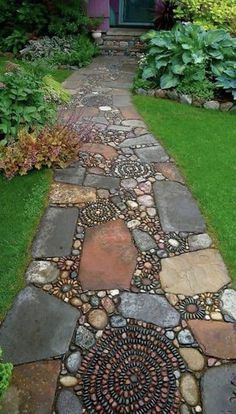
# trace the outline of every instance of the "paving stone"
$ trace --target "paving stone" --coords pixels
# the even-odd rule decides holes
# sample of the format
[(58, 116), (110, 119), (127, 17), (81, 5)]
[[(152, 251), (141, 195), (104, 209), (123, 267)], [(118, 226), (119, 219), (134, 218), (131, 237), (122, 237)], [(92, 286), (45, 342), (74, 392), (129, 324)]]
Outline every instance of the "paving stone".
[(120, 125), (111, 125), (108, 127), (108, 131), (117, 131), (128, 132), (132, 130), (132, 127)]
[(173, 327), (178, 325), (180, 317), (178, 312), (171, 306), (164, 296), (156, 295), (151, 295), (143, 293), (139, 294), (126, 292), (122, 292), (121, 295), (121, 302), (119, 306), (119, 310), (125, 318), (133, 318), (147, 322), (153, 323), (160, 326), (165, 327)]
[(46, 261), (34, 261), (30, 263), (30, 264), (25, 275), (27, 283), (35, 283), (39, 285), (41, 285), (53, 282), (58, 278), (60, 274), (60, 270), (58, 269), (56, 264)]
[(205, 354), (213, 357), (227, 359), (236, 359), (236, 326), (234, 323), (230, 323), (217, 321), (195, 320), (187, 321), (188, 326), (191, 330), (197, 341)]
[(208, 234), (207, 233), (203, 233), (203, 234), (192, 235), (188, 237), (189, 250), (192, 251), (194, 251), (204, 249), (211, 247), (212, 243), (212, 241)]
[[(128, 119), (132, 119), (137, 120), (135, 119), (140, 119), (140, 115), (138, 113), (135, 109), (133, 105), (128, 105), (130, 106), (122, 106), (121, 109), (121, 113), (124, 118)], [(122, 91), (124, 94), (124, 90), (121, 90), (121, 92), (117, 94), (115, 90), (113, 94), (117, 96), (118, 94), (122, 95)]]
[(169, 158), (164, 149), (164, 148), (159, 145), (155, 145), (155, 146), (137, 149), (135, 149), (135, 152), (136, 154), (142, 161), (150, 163), (151, 162), (164, 162), (168, 160)]
[(204, 414), (233, 414), (236, 412), (235, 389), (236, 364), (227, 364), (220, 366), (211, 368), (206, 371), (203, 376), (201, 382), (203, 409)]
[(87, 350), (91, 348), (95, 343), (95, 338), (92, 332), (85, 327), (80, 325), (76, 332), (76, 336), (75, 341), (76, 345), (81, 347), (82, 348)]
[(146, 127), (145, 123), (141, 120), (140, 119), (134, 120), (130, 119), (128, 120), (122, 121), (122, 125), (127, 126), (129, 126), (133, 128), (137, 127), (144, 128)]
[(143, 231), (139, 229), (134, 229), (132, 233), (136, 244), (139, 250), (142, 251), (146, 251), (157, 248), (157, 245), (155, 241), (149, 234), (149, 233)]
[(118, 96), (113, 96), (113, 105), (119, 108), (120, 107), (126, 107), (130, 105), (131, 103), (132, 105), (131, 97), (128, 95), (116, 95)]
[(92, 202), (96, 201), (96, 190), (93, 188), (88, 188), (80, 186), (62, 183), (55, 183), (52, 184), (50, 193), (49, 197), (49, 201), (53, 204), (71, 204), (82, 205), (85, 203)]
[(218, 251), (213, 249), (204, 249), (206, 250), (188, 253), (178, 256), (169, 258), (162, 260), (162, 269), (160, 273), (160, 277), (162, 288), (165, 292), (190, 296), (206, 292), (216, 292), (228, 283), (230, 282), (227, 270), (223, 261)]
[(149, 134), (144, 134), (146, 135), (142, 135), (135, 138), (129, 138), (124, 140), (120, 145), (121, 148), (128, 147), (135, 147), (138, 145), (148, 145), (152, 144), (156, 145), (158, 144), (156, 140), (153, 135)]
[(71, 167), (71, 168), (60, 169), (56, 169), (54, 173), (54, 180), (58, 182), (62, 182), (70, 184), (81, 185), (82, 185), (84, 180), (86, 170), (83, 166), (79, 166), (75, 168)]
[(121, 180), (121, 186), (126, 189), (134, 189), (137, 185), (137, 181), (135, 179), (131, 178), (129, 178)]
[(158, 173), (160, 173), (170, 180), (172, 181), (176, 181), (181, 183), (184, 184), (184, 180), (175, 164), (169, 162), (167, 163), (157, 163), (154, 165), (155, 169)]
[(0, 328), (0, 345), (4, 352), (4, 357), (6, 361), (10, 361), (16, 365), (58, 356), (64, 354), (68, 349), (77, 320), (80, 315), (79, 311), (69, 306), (58, 299), (34, 287), (29, 286), (22, 290), (18, 295), (14, 303), (12, 308), (8, 313)]
[(86, 177), (84, 184), (85, 185), (90, 187), (101, 188), (110, 190), (111, 189), (119, 189), (120, 180), (117, 178), (112, 177), (108, 176), (100, 176), (92, 174), (88, 174)]
[(99, 290), (104, 289), (129, 288), (131, 278), (136, 266), (137, 251), (133, 243), (130, 233), (125, 224), (122, 220), (118, 219), (95, 227), (86, 229), (80, 268), (80, 279), (83, 289)]
[(186, 187), (179, 183), (166, 181), (159, 181), (154, 183), (153, 187), (156, 203), (159, 213), (162, 227), (165, 232), (175, 231), (178, 232), (182, 231), (187, 232), (204, 232), (205, 226), (203, 218), (198, 208), (198, 207), (191, 194)]
[(188, 368), (193, 371), (202, 371), (205, 365), (205, 360), (201, 353), (196, 349), (190, 348), (179, 348), (179, 351), (181, 355), (187, 364)]
[(76, 351), (76, 352), (71, 353), (67, 358), (65, 362), (65, 365), (67, 369), (70, 373), (75, 374), (78, 370), (81, 364), (82, 360), (81, 354), (80, 351)]
[(59, 395), (56, 402), (56, 414), (81, 414), (83, 410), (82, 405), (79, 399), (73, 392), (68, 390), (62, 389), (59, 393)]
[(107, 160), (112, 160), (118, 156), (116, 149), (108, 145), (101, 144), (97, 143), (84, 143), (83, 145), (82, 143), (80, 150), (86, 152), (98, 154), (100, 154)]
[(199, 400), (199, 393), (198, 384), (194, 376), (189, 373), (185, 373), (181, 376), (180, 383), (180, 391), (185, 401), (185, 402), (191, 406), (195, 406), (198, 404)]
[(231, 318), (236, 321), (236, 291), (232, 289), (225, 289), (221, 297), (222, 306), (221, 307), (223, 313), (228, 315)]
[(55, 361), (44, 361), (22, 365), (14, 368), (10, 387), (1, 402), (0, 407), (0, 413), (3, 414), (51, 414), (57, 385), (57, 379), (60, 372), (60, 361), (53, 360)]
[(91, 310), (88, 315), (88, 323), (94, 328), (99, 330), (103, 330), (106, 326), (108, 323), (108, 319), (107, 315), (105, 311), (101, 309), (93, 309), (95, 310)]
[(33, 258), (50, 257), (54, 257), (65, 256), (70, 255), (73, 242), (73, 238), (77, 220), (78, 218), (78, 208), (68, 208), (48, 207), (42, 220), (35, 239), (33, 243), (32, 254)]

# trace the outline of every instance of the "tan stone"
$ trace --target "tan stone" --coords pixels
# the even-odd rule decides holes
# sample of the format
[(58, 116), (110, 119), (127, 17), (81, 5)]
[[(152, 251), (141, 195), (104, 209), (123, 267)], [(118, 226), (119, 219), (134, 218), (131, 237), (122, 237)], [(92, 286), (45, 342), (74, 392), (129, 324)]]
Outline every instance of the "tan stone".
[(60, 383), (65, 387), (74, 387), (78, 382), (77, 378), (67, 375), (69, 376), (64, 376), (60, 378)]
[(196, 294), (207, 292), (216, 292), (230, 281), (226, 267), (218, 251), (213, 249), (205, 249), (204, 251), (200, 251), (188, 253), (178, 256), (165, 259), (162, 260), (162, 270), (160, 273), (160, 277), (162, 288), (165, 292), (192, 296)]
[(105, 328), (108, 323), (108, 319), (107, 315), (105, 311), (100, 309), (96, 309), (91, 311), (88, 316), (88, 321), (92, 327), (96, 328), (94, 329), (102, 330)]
[(81, 147), (81, 151), (98, 154), (100, 154), (107, 160), (112, 160), (118, 156), (116, 149), (108, 145), (101, 144), (97, 143), (83, 143)]
[(189, 369), (193, 371), (200, 371), (204, 368), (205, 362), (205, 360), (201, 353), (196, 349), (190, 348), (180, 348), (179, 351), (181, 355), (185, 361)]
[(89, 202), (96, 202), (96, 189), (89, 187), (84, 187), (76, 185), (71, 184), (59, 183), (53, 183), (51, 189), (50, 194), (49, 201), (54, 204), (71, 204), (82, 205)]
[(191, 406), (195, 406), (198, 404), (199, 400), (199, 391), (197, 382), (194, 376), (188, 373), (184, 374), (183, 374), (180, 380), (180, 391), (186, 403), (190, 405)]

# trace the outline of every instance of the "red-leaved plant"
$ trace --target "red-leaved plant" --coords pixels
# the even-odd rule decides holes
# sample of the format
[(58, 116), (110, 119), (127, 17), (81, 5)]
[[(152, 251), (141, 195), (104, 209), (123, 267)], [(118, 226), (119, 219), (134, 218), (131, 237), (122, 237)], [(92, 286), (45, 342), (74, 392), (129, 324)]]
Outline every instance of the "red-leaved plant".
[(176, 7), (175, 1), (173, 0), (156, 0), (155, 3), (155, 10), (154, 25), (156, 30), (171, 30), (174, 25), (176, 21), (175, 22), (174, 10)]

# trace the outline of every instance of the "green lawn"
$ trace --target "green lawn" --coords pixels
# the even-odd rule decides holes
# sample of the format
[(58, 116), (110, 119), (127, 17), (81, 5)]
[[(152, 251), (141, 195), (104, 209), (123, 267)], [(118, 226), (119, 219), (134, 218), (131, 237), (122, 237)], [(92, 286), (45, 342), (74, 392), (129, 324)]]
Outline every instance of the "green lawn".
[(199, 204), (208, 225), (208, 230), (222, 254), (227, 265), (236, 287), (236, 166), (236, 113), (223, 113), (215, 111), (200, 109), (165, 100), (148, 97), (135, 96), (134, 101), (140, 113), (153, 133), (160, 141), (172, 157), (174, 157), (187, 182)]
[[(16, 294), (24, 285), (24, 272), (30, 260), (30, 247), (38, 224), (42, 215), (47, 202), (47, 196), (52, 178), (52, 171), (44, 169), (38, 172), (35, 171), (23, 177), (17, 177), (9, 181), (0, 175), (0, 262), (0, 319), (4, 316), (6, 312), (11, 305)], [(62, 82), (72, 73), (68, 70), (55, 70), (50, 72), (57, 81)], [(10, 59), (0, 57), (0, 74), (4, 69), (5, 61)]]

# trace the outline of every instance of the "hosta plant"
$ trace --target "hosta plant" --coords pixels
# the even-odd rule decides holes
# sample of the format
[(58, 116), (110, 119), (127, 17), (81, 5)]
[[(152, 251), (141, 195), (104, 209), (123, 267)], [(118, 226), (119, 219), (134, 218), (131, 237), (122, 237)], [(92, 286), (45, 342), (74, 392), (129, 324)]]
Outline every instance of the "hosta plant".
[(3, 363), (2, 360), (2, 351), (0, 347), (0, 399), (9, 386), (11, 379), (12, 375), (13, 365), (10, 363)]
[[(140, 69), (142, 73), (142, 79), (155, 81), (156, 86), (166, 89), (177, 87), (182, 80), (191, 65), (196, 68), (196, 74), (204, 66), (206, 77), (210, 80), (217, 81), (225, 72), (228, 67), (232, 68), (232, 77), (235, 78), (236, 72), (236, 39), (232, 38), (224, 29), (207, 31), (197, 25), (187, 24), (179, 24), (170, 31), (152, 31), (143, 36), (143, 40), (147, 41), (147, 49), (146, 58), (141, 64)], [(230, 89), (233, 94), (233, 88)]]

